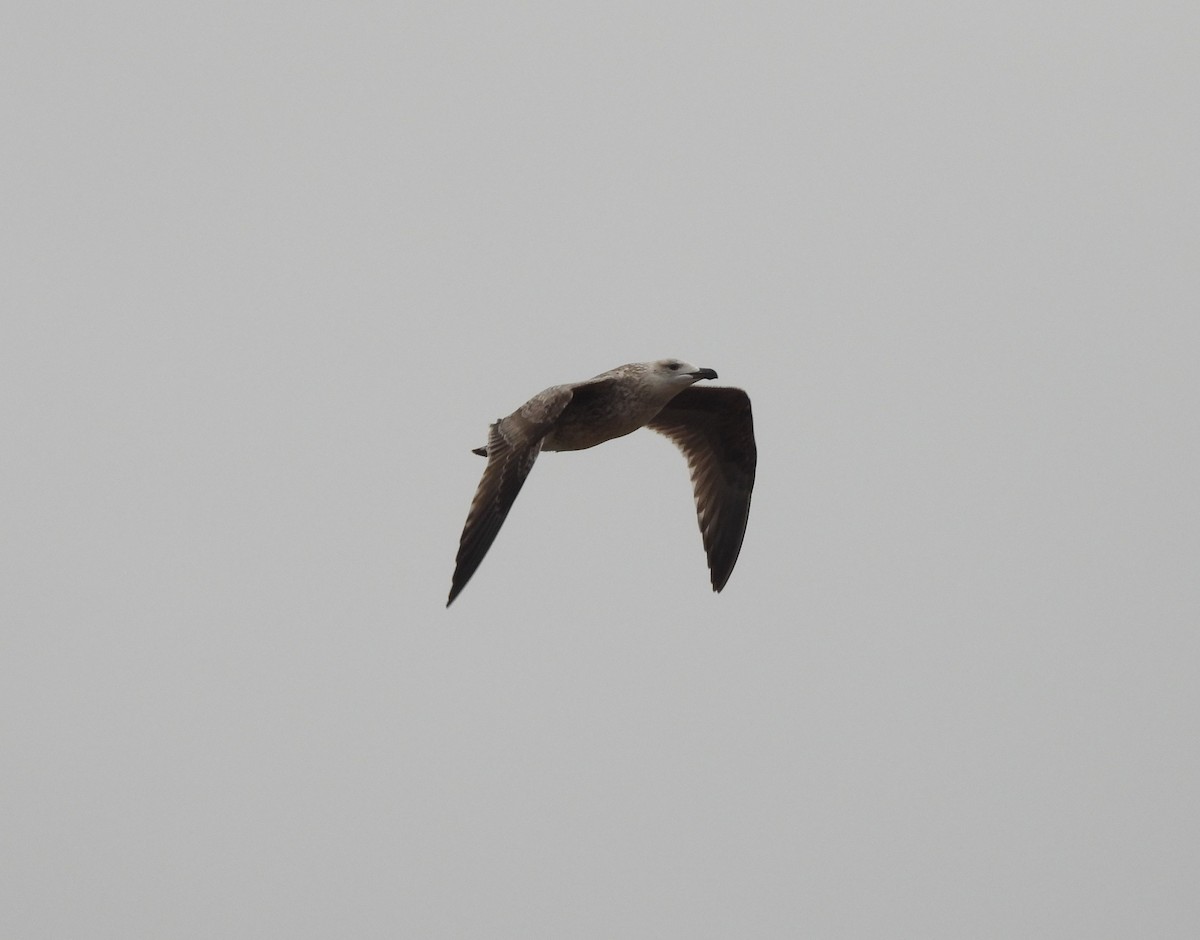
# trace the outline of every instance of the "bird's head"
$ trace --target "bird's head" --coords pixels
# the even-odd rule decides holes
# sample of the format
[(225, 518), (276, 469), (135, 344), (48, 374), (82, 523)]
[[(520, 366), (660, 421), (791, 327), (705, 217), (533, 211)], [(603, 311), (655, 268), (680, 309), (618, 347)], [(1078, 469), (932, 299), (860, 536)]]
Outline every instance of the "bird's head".
[(646, 364), (647, 370), (646, 374), (656, 381), (676, 390), (689, 386), (702, 379), (715, 379), (719, 376), (714, 370), (707, 368), (701, 368), (693, 364), (677, 359), (662, 359)]

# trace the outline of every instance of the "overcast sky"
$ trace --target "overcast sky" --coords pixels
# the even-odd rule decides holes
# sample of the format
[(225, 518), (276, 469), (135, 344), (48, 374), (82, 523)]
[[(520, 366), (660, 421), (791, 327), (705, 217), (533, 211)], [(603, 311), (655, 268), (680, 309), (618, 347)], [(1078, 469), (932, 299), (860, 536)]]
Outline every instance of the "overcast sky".
[[(0, 40), (3, 491), (0, 549), (0, 935), (17, 938), (472, 937), (1189, 938), (1200, 936), (1200, 380), (1200, 5), (1162, 2), (878, 3), (187, 3), (30, 4), (8, 14)], [(488, 424), (546, 386), (669, 355), (710, 367), (753, 398), (759, 477), (741, 561), (722, 595), (710, 592), (684, 461), (665, 439), (644, 431), (588, 452), (542, 456), (490, 554), (452, 609), (443, 606)]]

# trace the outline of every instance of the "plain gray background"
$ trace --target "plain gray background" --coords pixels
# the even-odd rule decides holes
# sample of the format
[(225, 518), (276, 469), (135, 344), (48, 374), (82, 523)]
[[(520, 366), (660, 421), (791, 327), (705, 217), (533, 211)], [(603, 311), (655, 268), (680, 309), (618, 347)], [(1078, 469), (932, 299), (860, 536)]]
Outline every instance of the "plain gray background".
[[(1192, 938), (1200, 934), (1200, 517), (1196, 362), (1200, 336), (1200, 7), (1189, 3), (139, 3), (26, 5), (3, 26), (3, 436), (0, 931), (5, 937), (633, 937)], [(451, 610), (442, 609), (488, 423), (546, 386), (664, 355), (708, 365), (752, 395), (761, 458), (742, 560), (723, 595), (710, 593), (683, 458), (647, 431), (587, 452), (542, 457), (489, 557)]]

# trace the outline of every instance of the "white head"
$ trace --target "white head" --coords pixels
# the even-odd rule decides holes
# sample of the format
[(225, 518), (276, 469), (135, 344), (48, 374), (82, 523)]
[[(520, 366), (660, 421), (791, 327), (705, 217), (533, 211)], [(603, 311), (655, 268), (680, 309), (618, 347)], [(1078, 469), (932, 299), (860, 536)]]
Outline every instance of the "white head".
[(682, 360), (670, 358), (642, 364), (645, 368), (647, 377), (653, 378), (656, 383), (661, 383), (675, 390), (680, 390), (702, 379), (717, 379), (717, 374), (714, 370), (700, 367)]

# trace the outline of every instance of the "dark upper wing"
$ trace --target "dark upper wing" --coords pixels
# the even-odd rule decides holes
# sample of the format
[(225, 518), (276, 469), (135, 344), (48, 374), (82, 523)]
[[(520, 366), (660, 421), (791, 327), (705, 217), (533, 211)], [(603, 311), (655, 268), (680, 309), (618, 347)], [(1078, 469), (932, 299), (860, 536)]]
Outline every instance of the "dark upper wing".
[(714, 591), (721, 591), (730, 576), (740, 551), (747, 523), (756, 466), (756, 454), (750, 400), (744, 391), (734, 388), (693, 386), (678, 394), (647, 426), (673, 440), (687, 458), (693, 484), (698, 520), (707, 557)]
[(461, 538), (447, 606), (455, 599), (470, 579), (488, 551), (539, 454), (543, 439), (572, 397), (571, 388), (559, 385), (540, 393), (511, 415), (490, 425), (487, 449), (488, 462), (472, 502)]

